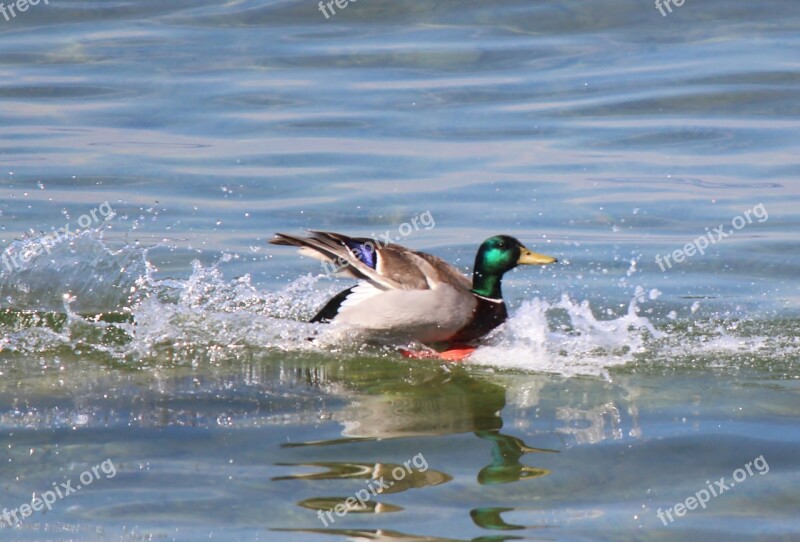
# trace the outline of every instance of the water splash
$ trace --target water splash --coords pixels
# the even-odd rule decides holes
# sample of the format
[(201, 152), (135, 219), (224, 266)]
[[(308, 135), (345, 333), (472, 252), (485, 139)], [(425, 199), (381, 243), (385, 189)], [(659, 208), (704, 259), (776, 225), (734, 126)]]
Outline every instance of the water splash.
[(73, 311), (84, 313), (95, 313), (110, 310), (127, 304), (131, 286), (140, 278), (148, 273), (147, 253), (145, 249), (127, 246), (118, 251), (109, 250), (102, 240), (102, 233), (96, 230), (87, 230), (53, 245), (43, 241), (44, 237), (15, 241), (0, 254), (0, 308), (40, 311), (60, 311), (65, 309), (65, 303), (70, 304)]
[(635, 355), (647, 352), (649, 340), (662, 338), (664, 334), (656, 329), (647, 318), (639, 316), (639, 304), (644, 302), (644, 291), (640, 286), (630, 301), (626, 314), (615, 319), (598, 320), (592, 310), (589, 301), (575, 302), (565, 293), (559, 302), (553, 304), (537, 298), (532, 301), (526, 301), (504, 326), (489, 338), (489, 345), (478, 349), (471, 358), (474, 362), (498, 367), (531, 370), (569, 375), (582, 374), (606, 374), (607, 368), (633, 361)]
[[(187, 279), (157, 278), (146, 248), (128, 245), (116, 251), (108, 248), (99, 232), (88, 231), (57, 246), (49, 253), (26, 258), (25, 266), (0, 272), (0, 325), (3, 331), (0, 349), (46, 357), (66, 348), (83, 355), (93, 352), (114, 360), (134, 364), (197, 363), (221, 361), (256, 349), (350, 355), (359, 351), (368, 355), (395, 357), (391, 350), (362, 348), (360, 341), (332, 326), (305, 323), (336, 290), (336, 285), (320, 282), (321, 276), (303, 276), (277, 292), (266, 291), (252, 284), (250, 275), (227, 280), (219, 267), (231, 259), (228, 254), (209, 267), (195, 261)], [(686, 311), (689, 321), (679, 319), (672, 310), (657, 325), (640, 314), (643, 304), (657, 304), (660, 292), (637, 287), (623, 314), (599, 317), (588, 301), (577, 301), (565, 292), (557, 303), (537, 298), (523, 302), (506, 323), (492, 333), (470, 359), (470, 363), (505, 369), (514, 369), (567, 375), (607, 375), (611, 367), (629, 364), (692, 364), (705, 356), (710, 364), (721, 364), (746, 357), (793, 363), (800, 349), (796, 327), (781, 322), (780, 329), (754, 328), (736, 320), (700, 319), (696, 311)], [(3, 254), (21, 254), (31, 240), (12, 245)]]

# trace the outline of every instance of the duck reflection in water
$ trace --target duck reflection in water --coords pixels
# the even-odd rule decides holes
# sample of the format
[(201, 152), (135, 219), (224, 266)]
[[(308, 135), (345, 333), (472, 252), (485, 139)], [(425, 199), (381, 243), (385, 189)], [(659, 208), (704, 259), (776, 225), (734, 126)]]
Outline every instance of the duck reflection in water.
[[(471, 433), (491, 445), (490, 462), (477, 472), (477, 481), (483, 485), (508, 483), (545, 476), (550, 470), (524, 465), (521, 460), (525, 454), (555, 451), (529, 446), (519, 438), (500, 432), (504, 424), (500, 414), (506, 403), (504, 387), (470, 375), (461, 368), (437, 368), (411, 379), (371, 379), (367, 383), (349, 382), (356, 389), (348, 405), (332, 417), (343, 425), (342, 438), (285, 445), (291, 447), (351, 445), (388, 439), (398, 439)], [(426, 466), (425, 471), (415, 470), (401, 480), (391, 478), (393, 471), (403, 466), (396, 462), (313, 461), (298, 463), (280, 463), (286, 467), (315, 468), (313, 472), (290, 474), (272, 478), (276, 481), (303, 480), (375, 480), (383, 477), (394, 482), (392, 486), (382, 491), (363, 505), (345, 504), (352, 491), (344, 491), (342, 496), (323, 496), (304, 499), (298, 503), (303, 508), (326, 512), (338, 505), (347, 506), (347, 512), (372, 514), (402, 511), (403, 507), (386, 501), (380, 496), (444, 484), (452, 480), (451, 474)], [(479, 508), (469, 513), (473, 522), (480, 527), (492, 529), (517, 528), (503, 523), (499, 509)], [(340, 534), (355, 532), (342, 530)], [(331, 534), (330, 528), (324, 531)]]

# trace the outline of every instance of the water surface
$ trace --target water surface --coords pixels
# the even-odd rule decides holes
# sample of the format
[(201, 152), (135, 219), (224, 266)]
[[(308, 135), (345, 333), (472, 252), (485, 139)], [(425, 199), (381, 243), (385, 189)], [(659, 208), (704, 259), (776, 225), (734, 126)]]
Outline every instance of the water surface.
[[(800, 8), (791, 0), (686, 2), (664, 17), (648, 0), (451, 2), (359, 0), (327, 19), (312, 0), (193, 2), (52, 0), (0, 21), (0, 441), (4, 453), (0, 506), (13, 510), (108, 459), (117, 469), (1, 532), (13, 540), (701, 540), (793, 540), (797, 538), (798, 426), (800, 160)], [(408, 246), (437, 254), (469, 273), (477, 245), (490, 234), (507, 233), (562, 262), (552, 267), (514, 270), (503, 284), (512, 317), (462, 366), (407, 360), (389, 348), (363, 347), (308, 320), (326, 299), (349, 284), (324, 277), (318, 263), (265, 243), (275, 231), (301, 232), (305, 227), (396, 238)], [(677, 516), (674, 506), (750, 464), (751, 474), (705, 505)], [(325, 512), (382, 478), (396, 484), (345, 516), (322, 522)], [(711, 233), (708, 249), (677, 262), (673, 252)], [(433, 221), (409, 228), (425, 212)], [(658, 516), (671, 507), (674, 522)]]

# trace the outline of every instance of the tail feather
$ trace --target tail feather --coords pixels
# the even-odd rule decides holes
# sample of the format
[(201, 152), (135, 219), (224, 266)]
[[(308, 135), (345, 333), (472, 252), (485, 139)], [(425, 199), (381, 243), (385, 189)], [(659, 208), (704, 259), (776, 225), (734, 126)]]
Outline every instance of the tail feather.
[[(334, 233), (311, 230), (308, 238), (284, 233), (277, 233), (269, 242), (276, 245), (299, 247), (302, 254), (316, 258), (324, 262), (330, 262), (339, 273), (358, 279), (374, 280), (370, 269), (364, 269), (364, 266), (374, 269), (375, 265), (375, 246), (373, 240), (364, 238), (353, 238)], [(368, 252), (363, 249), (364, 243), (370, 243), (373, 248)]]
[[(418, 269), (420, 262), (427, 264), (428, 260), (398, 245), (389, 244), (382, 246), (372, 238), (352, 237), (332, 232), (310, 230), (307, 238), (290, 234), (279, 233), (269, 242), (278, 245), (299, 247), (301, 253), (333, 264), (339, 274), (367, 281), (381, 289), (404, 289), (425, 288), (427, 284), (424, 273)], [(393, 268), (399, 268), (401, 272), (387, 275), (378, 269), (382, 260), (388, 260)]]
[(302, 238), (297, 237), (289, 234), (281, 233), (276, 233), (274, 237), (268, 241), (271, 244), (285, 246), (300, 246), (302, 243)]
[(303, 237), (282, 233), (277, 233), (274, 238), (268, 242), (275, 245), (290, 246), (297, 246), (295, 247), (310, 249), (319, 253), (320, 259), (328, 261), (333, 261), (342, 258), (346, 258), (346, 252), (343, 250), (344, 246), (334, 244), (327, 240), (316, 235), (309, 237)]

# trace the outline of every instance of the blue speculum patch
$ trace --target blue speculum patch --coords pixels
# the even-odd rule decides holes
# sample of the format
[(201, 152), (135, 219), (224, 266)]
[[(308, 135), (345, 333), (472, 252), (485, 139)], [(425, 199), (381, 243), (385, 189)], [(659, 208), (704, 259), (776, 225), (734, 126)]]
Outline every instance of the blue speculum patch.
[(350, 240), (352, 241), (345, 241), (345, 243), (353, 252), (356, 257), (363, 263), (373, 269), (375, 269), (377, 260), (374, 241), (359, 242)]

